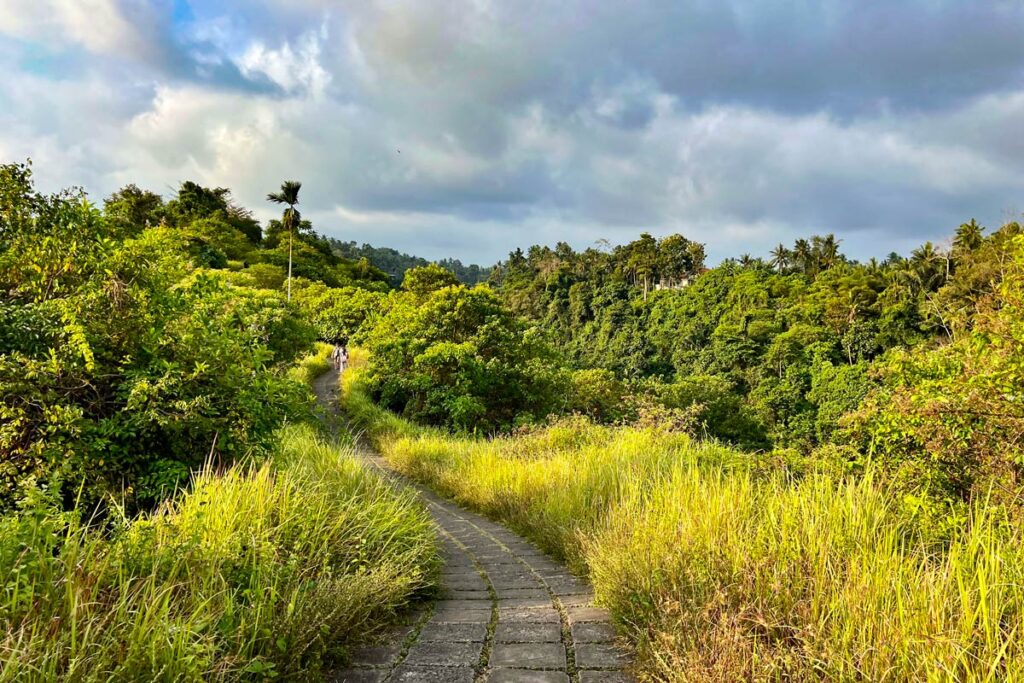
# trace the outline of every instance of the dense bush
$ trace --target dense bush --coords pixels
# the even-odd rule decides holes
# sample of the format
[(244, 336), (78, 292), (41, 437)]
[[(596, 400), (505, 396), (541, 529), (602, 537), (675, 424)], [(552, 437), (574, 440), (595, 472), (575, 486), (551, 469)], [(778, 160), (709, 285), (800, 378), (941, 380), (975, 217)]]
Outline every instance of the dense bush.
[(369, 325), (382, 307), (386, 298), (385, 294), (360, 287), (351, 287), (332, 288), (320, 283), (312, 283), (300, 281), (295, 284), (294, 300), (302, 311), (305, 319), (312, 323), (320, 339), (331, 340), (346, 340), (356, 335), (365, 325)]
[(905, 489), (928, 490), (947, 500), (958, 501), (974, 496), (989, 497), (1019, 505), (1024, 463), (1019, 445), (1024, 437), (1024, 316), (1024, 237), (1016, 237), (1005, 253), (1000, 280), (991, 294), (978, 302), (970, 319), (971, 327), (955, 335), (952, 341), (932, 348), (892, 354), (877, 370), (884, 384), (870, 394), (861, 409), (848, 419), (849, 436), (867, 453), (898, 471), (897, 483)]
[(310, 428), (291, 427), (283, 432), (272, 462), (261, 467), (239, 466), (218, 473), (212, 466), (199, 473), (189, 492), (151, 514), (120, 522), (112, 533), (90, 527), (87, 510), (60, 511), (60, 506), (37, 495), (18, 514), (0, 518), (0, 573), (6, 578), (0, 593), (0, 681), (126, 681), (307, 680), (322, 677), (323, 669), (343, 662), (355, 644), (378, 632), (410, 600), (432, 587), (439, 561), (433, 527), (421, 504), (362, 467), (350, 453), (321, 441)]
[(10, 505), (33, 486), (45, 482), (64, 491), (67, 504), (81, 491), (86, 500), (97, 500), (109, 494), (137, 502), (151, 501), (212, 454), (227, 462), (262, 447), (285, 418), (302, 414), (309, 402), (303, 389), (277, 371), (310, 346), (314, 333), (279, 293), (233, 286), (217, 272), (197, 269), (188, 232), (170, 227), (137, 228), (106, 217), (74, 191), (46, 197), (34, 192), (27, 168), (9, 165), (0, 169), (0, 313), (0, 507)]
[(559, 374), (546, 347), (485, 287), (448, 286), (447, 279), (421, 278), (415, 270), (406, 275), (406, 283), (434, 282), (440, 289), (417, 285), (414, 291), (392, 293), (379, 320), (361, 337), (371, 354), (367, 382), (374, 397), (383, 404), (418, 421), (466, 430), (490, 431), (545, 415), (553, 402)]

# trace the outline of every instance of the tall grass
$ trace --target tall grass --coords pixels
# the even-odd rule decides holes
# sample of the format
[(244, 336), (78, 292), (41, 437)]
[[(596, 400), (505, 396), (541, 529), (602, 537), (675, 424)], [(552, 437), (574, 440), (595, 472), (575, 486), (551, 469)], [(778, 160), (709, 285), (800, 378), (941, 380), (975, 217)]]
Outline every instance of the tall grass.
[(331, 368), (331, 354), (334, 347), (329, 343), (317, 342), (313, 351), (288, 370), (289, 377), (308, 386), (318, 377)]
[(304, 678), (344, 660), (351, 645), (382, 627), (406, 603), (433, 585), (438, 559), (433, 528), (422, 506), (361, 466), (349, 453), (322, 440), (310, 426), (283, 429), (277, 457), (262, 466), (237, 466), (220, 473), (209, 468), (197, 475), (191, 490), (146, 517), (122, 521), (113, 529), (97, 529), (78, 512), (59, 513), (37, 500), (19, 515), (0, 520), (0, 572), (5, 578), (0, 603), (0, 681), (213, 680), (259, 679), (274, 676)]
[(980, 502), (947, 543), (939, 547), (872, 474), (851, 480), (817, 472), (800, 479), (748, 465), (750, 456), (657, 430), (599, 427), (571, 420), (521, 436), (484, 440), (460, 439), (411, 425), (375, 407), (360, 391), (356, 374), (345, 380), (347, 408), (396, 467), (466, 504), (515, 527), (590, 576), (598, 596), (638, 648), (642, 673), (656, 680), (1008, 681), (1024, 679), (1024, 551), (1020, 525)]

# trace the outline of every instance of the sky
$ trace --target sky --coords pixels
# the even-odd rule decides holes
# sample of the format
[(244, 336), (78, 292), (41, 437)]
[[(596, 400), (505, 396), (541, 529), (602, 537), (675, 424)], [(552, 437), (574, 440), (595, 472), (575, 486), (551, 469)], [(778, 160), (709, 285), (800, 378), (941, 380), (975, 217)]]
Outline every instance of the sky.
[(184, 180), (231, 188), (238, 202), (266, 220), (279, 210), (264, 199), (287, 178), (303, 181), (300, 208), (323, 234), (434, 257), (490, 264), (518, 246), (564, 241), (583, 249), (601, 239), (623, 244), (644, 231), (660, 236), (678, 232), (707, 244), (712, 261), (745, 253), (764, 255), (779, 242), (833, 231), (855, 259), (908, 251), (926, 240), (941, 241), (972, 216), (992, 229), (1024, 212), (1024, 0), (990, 0), (0, 0), (0, 162), (32, 160), (40, 189), (83, 186), (97, 202), (129, 181), (168, 196)]

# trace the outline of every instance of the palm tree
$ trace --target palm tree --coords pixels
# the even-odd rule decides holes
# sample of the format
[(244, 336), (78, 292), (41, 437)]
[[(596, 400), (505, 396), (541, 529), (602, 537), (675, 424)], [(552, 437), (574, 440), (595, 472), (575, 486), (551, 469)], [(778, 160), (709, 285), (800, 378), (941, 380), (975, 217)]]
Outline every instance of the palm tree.
[(967, 223), (961, 224), (957, 230), (953, 243), (956, 248), (961, 251), (973, 251), (980, 247), (983, 241), (983, 233), (984, 229), (973, 218)]
[(887, 291), (892, 291), (896, 301), (906, 301), (911, 300), (918, 295), (922, 288), (921, 276), (914, 263), (907, 259), (901, 259), (892, 266), (888, 272), (889, 284)]
[(287, 298), (290, 302), (291, 296), (292, 266), (292, 249), (294, 232), (300, 221), (300, 214), (294, 207), (299, 203), (298, 194), (301, 188), (301, 181), (285, 181), (281, 186), (281, 190), (276, 193), (269, 193), (266, 199), (277, 204), (284, 204), (289, 207), (283, 211), (282, 224), (289, 234), (289, 253), (287, 283)]
[(804, 274), (808, 272), (812, 255), (812, 251), (810, 245), (806, 239), (799, 239), (795, 241), (793, 252), (794, 260), (800, 264), (801, 269)]
[(839, 242), (842, 240), (837, 240), (834, 234), (830, 233), (819, 241), (821, 265), (825, 270), (835, 266), (840, 259), (839, 248)]
[(771, 259), (768, 263), (777, 269), (781, 274), (788, 267), (791, 256), (790, 252), (785, 246), (785, 245), (781, 243), (770, 252)]
[(913, 251), (910, 260), (910, 265), (916, 273), (921, 286), (927, 291), (937, 290), (943, 283), (943, 270), (939, 264), (945, 256), (929, 241)]

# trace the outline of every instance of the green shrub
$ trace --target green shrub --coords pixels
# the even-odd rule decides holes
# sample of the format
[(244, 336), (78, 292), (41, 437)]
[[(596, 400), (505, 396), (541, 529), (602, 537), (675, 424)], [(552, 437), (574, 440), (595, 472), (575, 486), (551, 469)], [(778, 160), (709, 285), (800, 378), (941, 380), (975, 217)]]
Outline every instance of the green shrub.
[(314, 327), (320, 339), (345, 341), (356, 336), (379, 312), (386, 298), (386, 294), (355, 287), (330, 288), (320, 283), (308, 283), (300, 281), (299, 286), (295, 288), (294, 299), (303, 312), (305, 317)]
[(301, 359), (289, 372), (289, 377), (311, 387), (316, 378), (331, 369), (331, 356), (334, 347), (330, 344), (320, 342), (316, 344), (315, 351)]
[(551, 351), (485, 287), (451, 286), (421, 294), (392, 292), (382, 315), (362, 337), (371, 357), (365, 379), (373, 396), (389, 407), (417, 421), (469, 431), (492, 431), (507, 428), (516, 422), (544, 416), (556, 402), (560, 377), (552, 362)]
[(735, 389), (734, 384), (723, 377), (695, 375), (681, 378), (670, 384), (658, 382), (648, 383), (645, 388), (667, 407), (682, 409), (698, 406), (697, 416), (701, 431), (709, 436), (747, 447), (762, 448), (768, 444), (764, 428), (751, 413), (752, 412)]
[(598, 369), (574, 370), (569, 375), (569, 386), (566, 392), (566, 412), (582, 414), (598, 422), (610, 423), (623, 419), (628, 412), (625, 403), (627, 390), (623, 382), (619, 381), (610, 370)]
[(275, 429), (286, 419), (308, 415), (308, 392), (280, 372), (311, 345), (313, 331), (279, 293), (233, 286), (225, 273), (195, 268), (186, 234), (177, 228), (161, 227), (128, 230), (119, 221), (107, 220), (79, 194), (40, 195), (33, 191), (30, 176), (3, 166), (0, 183), (0, 290), (5, 294), (0, 325), (0, 509), (10, 506), (27, 489), (42, 483), (61, 488), (65, 503), (72, 503), (81, 485), (85, 499), (94, 503), (108, 495), (127, 496), (131, 505), (152, 503), (158, 490), (150, 482), (171, 483), (174, 471), (198, 467), (211, 452), (226, 462), (268, 447)]
[(993, 498), (1019, 506), (1024, 464), (1019, 445), (1024, 437), (1024, 407), (1020, 399), (1024, 391), (1024, 251), (1024, 236), (1010, 239), (993, 296), (979, 303), (969, 328), (948, 343), (893, 352), (876, 368), (881, 384), (869, 394), (858, 411), (846, 420), (847, 439), (890, 469), (896, 486), (916, 497), (925, 496), (955, 505), (972, 498)]

